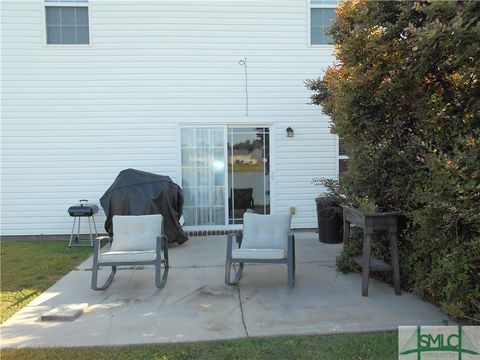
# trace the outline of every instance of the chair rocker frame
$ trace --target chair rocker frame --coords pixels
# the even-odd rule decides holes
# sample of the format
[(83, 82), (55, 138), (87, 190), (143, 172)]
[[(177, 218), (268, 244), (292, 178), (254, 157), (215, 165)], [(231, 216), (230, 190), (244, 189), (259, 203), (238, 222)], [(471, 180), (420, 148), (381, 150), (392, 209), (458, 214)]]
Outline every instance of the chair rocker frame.
[[(245, 263), (267, 263), (286, 264), (288, 268), (287, 275), (288, 286), (293, 289), (295, 282), (295, 238), (293, 233), (289, 233), (288, 236), (287, 255), (287, 259), (256, 259), (236, 258), (232, 258), (232, 252), (233, 240), (236, 235), (234, 234), (229, 234), (227, 240), (227, 249), (225, 275), (225, 284), (229, 286), (234, 286), (238, 284), (242, 276)], [(231, 267), (238, 262), (239, 266), (235, 272), (234, 279), (231, 281)], [(239, 242), (239, 249), (241, 245), (241, 239)]]
[[(117, 270), (117, 266), (142, 265), (155, 265), (155, 286), (160, 289), (164, 287), (166, 283), (169, 269), (168, 250), (168, 243), (166, 235), (163, 235), (156, 238), (156, 255), (155, 260), (145, 261), (137, 261), (119, 262), (109, 261), (99, 262), (100, 252), (100, 244), (101, 240), (107, 240), (112, 241), (112, 238), (105, 236), (98, 237), (94, 239), (94, 249), (93, 260), (92, 275), (91, 288), (96, 291), (103, 290), (109, 287), (115, 276)], [(98, 271), (100, 266), (111, 266), (111, 272), (107, 280), (102, 286), (98, 286), (97, 283)], [(161, 272), (162, 263), (164, 266), (163, 276)], [(163, 260), (161, 257), (163, 252)]]

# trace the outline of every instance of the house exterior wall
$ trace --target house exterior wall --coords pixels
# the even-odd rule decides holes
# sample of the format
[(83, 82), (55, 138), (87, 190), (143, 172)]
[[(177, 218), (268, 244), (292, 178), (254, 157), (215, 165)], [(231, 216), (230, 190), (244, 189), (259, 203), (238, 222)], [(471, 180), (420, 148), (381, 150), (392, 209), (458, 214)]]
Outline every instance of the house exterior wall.
[[(2, 38), (1, 235), (67, 234), (71, 231), (72, 220), (65, 210), (83, 198), (96, 203), (121, 169), (132, 168), (167, 175), (181, 185), (179, 138), (180, 125), (267, 125), (272, 127), (272, 212), (284, 212), (295, 206), (292, 226), (296, 228), (316, 227), (315, 198), (321, 190), (311, 179), (337, 176), (337, 140), (329, 131), (328, 119), (317, 106), (309, 105), (309, 92), (304, 85), (304, 79), (319, 77), (333, 60), (331, 46), (308, 47), (308, 4), (306, 0), (185, 0), (129, 1), (89, 0), (90, 45), (46, 45), (44, 4), (43, 0), (3, 0), (1, 4)], [(249, 109), (246, 117), (245, 68), (238, 61), (247, 57)], [(294, 129), (295, 138), (286, 138), (285, 129), (290, 126)], [(97, 217), (97, 226), (102, 229), (103, 215)]]

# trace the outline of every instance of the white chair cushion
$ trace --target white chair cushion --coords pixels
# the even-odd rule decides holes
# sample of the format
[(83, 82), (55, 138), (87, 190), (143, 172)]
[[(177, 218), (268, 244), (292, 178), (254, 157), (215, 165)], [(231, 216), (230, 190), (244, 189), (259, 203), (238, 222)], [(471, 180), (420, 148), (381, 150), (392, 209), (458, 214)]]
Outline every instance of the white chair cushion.
[(245, 213), (243, 219), (244, 223), (243, 228), (243, 236), (241, 245), (241, 249), (282, 249), (286, 250), (288, 245), (288, 235), (290, 231), (291, 215), (289, 214), (280, 214), (262, 215), (250, 213)]
[(111, 252), (122, 251), (131, 251), (152, 250), (156, 249), (156, 238), (162, 235), (162, 229), (163, 217), (159, 214), (153, 215), (141, 215), (137, 216), (133, 215), (117, 215), (113, 216), (113, 240), (111, 248)]
[(232, 258), (235, 259), (263, 259), (261, 260), (268, 259), (287, 259), (287, 251), (283, 249), (240, 249), (236, 249), (232, 250)]
[(144, 262), (151, 261), (155, 260), (156, 256), (156, 250), (150, 250), (148, 251), (111, 251), (101, 254), (99, 260), (100, 263), (109, 262), (113, 263), (124, 262)]

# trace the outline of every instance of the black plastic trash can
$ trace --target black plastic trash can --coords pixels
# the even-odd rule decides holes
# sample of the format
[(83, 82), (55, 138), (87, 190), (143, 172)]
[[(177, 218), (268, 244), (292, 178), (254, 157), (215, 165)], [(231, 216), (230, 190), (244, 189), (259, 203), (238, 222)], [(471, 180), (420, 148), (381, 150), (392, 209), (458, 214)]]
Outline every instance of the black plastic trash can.
[(321, 196), (315, 199), (316, 203), (318, 226), (319, 241), (325, 243), (334, 244), (341, 243), (343, 239), (343, 217), (339, 199), (335, 197)]

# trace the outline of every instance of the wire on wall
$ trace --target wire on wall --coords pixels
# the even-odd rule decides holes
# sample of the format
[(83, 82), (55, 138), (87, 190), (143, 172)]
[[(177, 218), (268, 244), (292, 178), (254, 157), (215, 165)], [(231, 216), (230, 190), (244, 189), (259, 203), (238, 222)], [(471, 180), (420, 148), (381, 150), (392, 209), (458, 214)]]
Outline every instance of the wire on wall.
[(246, 104), (245, 113), (246, 117), (248, 117), (249, 103), (248, 84), (248, 74), (247, 63), (247, 59), (245, 56), (245, 58), (239, 61), (239, 65), (244, 66), (245, 76), (245, 90)]

